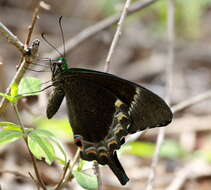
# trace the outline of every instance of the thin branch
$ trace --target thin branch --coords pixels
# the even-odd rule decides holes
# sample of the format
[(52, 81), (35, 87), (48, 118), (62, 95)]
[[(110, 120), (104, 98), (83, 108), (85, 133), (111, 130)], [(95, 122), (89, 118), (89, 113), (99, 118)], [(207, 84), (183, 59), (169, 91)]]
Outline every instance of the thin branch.
[(40, 190), (40, 186), (38, 182), (30, 172), (28, 173), (32, 180), (33, 180), (37, 187), (37, 190)]
[(35, 25), (38, 18), (38, 15), (41, 7), (40, 6), (40, 2), (41, 4), (40, 0), (38, 2), (38, 4), (35, 9), (33, 13), (31, 25), (28, 27), (29, 30), (28, 34), (25, 44), (28, 48), (31, 38)]
[[(167, 83), (166, 96), (166, 103), (167, 101), (170, 105), (170, 100), (172, 88), (173, 68), (175, 56), (174, 51), (174, 40), (175, 36), (174, 27), (174, 21), (175, 19), (174, 15), (175, 9), (174, 0), (168, 0), (168, 29), (167, 27), (168, 35), (168, 51), (167, 58), (168, 58), (166, 70), (166, 79)], [(147, 186), (147, 190), (153, 190), (155, 185), (156, 173), (156, 168), (158, 164), (159, 160), (161, 147), (165, 137), (165, 128), (160, 128), (156, 143), (156, 148), (155, 153), (153, 157), (151, 167), (151, 171), (149, 177)]]
[[(88, 27), (79, 33), (74, 37), (68, 40), (65, 45), (66, 49), (66, 52), (70, 51), (78, 46), (82, 43), (94, 36), (98, 33), (108, 28), (119, 21), (121, 14), (120, 15), (119, 13), (115, 15), (105, 19), (92, 26)], [(130, 15), (134, 13), (144, 9), (145, 8), (158, 1), (159, 0), (148, 0), (144, 2), (143, 1), (139, 1), (131, 5), (131, 6), (128, 10), (128, 15)], [(59, 58), (58, 57), (58, 55), (56, 51), (52, 51), (51, 53), (43, 55), (45, 56), (43, 57), (50, 57), (53, 59)], [(56, 49), (61, 52), (62, 52), (63, 48), (63, 45)]]
[(30, 156), (31, 157), (34, 169), (37, 179), (38, 182), (41, 187), (45, 190), (47, 190), (47, 188), (46, 188), (44, 183), (41, 177), (37, 166), (36, 159), (30, 150), (28, 144), (26, 140), (26, 143)]
[(99, 165), (96, 160), (95, 162), (94, 160), (94, 172), (97, 178), (98, 184), (98, 190), (103, 190), (102, 181), (100, 173)]
[(207, 99), (210, 99), (211, 97), (211, 90), (210, 90), (208, 91), (207, 91), (198, 95), (183, 101), (173, 106), (172, 105), (172, 109), (171, 107), (173, 113), (179, 112), (180, 111), (191, 106), (201, 102)]
[(17, 171), (7, 170), (0, 170), (0, 174), (2, 174), (6, 173), (10, 174), (21, 177), (25, 179), (31, 179), (29, 177)]
[(177, 172), (175, 178), (174, 176), (174, 180), (171, 183), (166, 189), (167, 190), (179, 190), (184, 186), (185, 182), (189, 179), (195, 179), (201, 177), (207, 176), (211, 176), (211, 169), (210, 165), (199, 161), (191, 161), (190, 163), (186, 163), (188, 164), (182, 168)]
[(76, 154), (75, 154), (73, 159), (71, 163), (70, 164), (70, 168), (68, 174), (67, 173), (66, 178), (61, 185), (57, 188), (54, 190), (59, 190), (64, 188), (68, 183), (69, 182), (70, 182), (73, 177), (73, 176), (72, 172), (73, 168), (77, 162), (80, 157), (80, 150), (78, 147)]
[(128, 10), (130, 6), (131, 0), (126, 0), (126, 2), (123, 9), (122, 13), (120, 17), (120, 19), (118, 23), (118, 26), (111, 45), (106, 59), (106, 63), (105, 66), (104, 71), (107, 72), (109, 71), (109, 67), (111, 60), (111, 58), (113, 54), (122, 33), (122, 29), (124, 21), (128, 13)]
[(2, 35), (7, 39), (8, 43), (12, 44), (13, 45), (23, 54), (24, 52), (24, 45), (18, 38), (18, 37), (13, 34), (4, 24), (0, 22), (0, 31), (1, 35)]
[(59, 182), (55, 189), (55, 190), (59, 190), (59, 189), (63, 182), (66, 176), (70, 163), (70, 162), (69, 160), (64, 169), (64, 171), (62, 177)]

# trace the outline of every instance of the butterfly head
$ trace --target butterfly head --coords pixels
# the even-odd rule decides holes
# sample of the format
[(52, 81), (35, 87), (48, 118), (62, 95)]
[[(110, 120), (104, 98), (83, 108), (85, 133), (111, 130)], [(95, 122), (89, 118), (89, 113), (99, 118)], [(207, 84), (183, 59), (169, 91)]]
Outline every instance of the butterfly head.
[(52, 76), (52, 80), (55, 80), (56, 77), (62, 73), (67, 72), (68, 70), (68, 65), (66, 59), (64, 57), (60, 57), (56, 60), (58, 61), (53, 62), (51, 65)]

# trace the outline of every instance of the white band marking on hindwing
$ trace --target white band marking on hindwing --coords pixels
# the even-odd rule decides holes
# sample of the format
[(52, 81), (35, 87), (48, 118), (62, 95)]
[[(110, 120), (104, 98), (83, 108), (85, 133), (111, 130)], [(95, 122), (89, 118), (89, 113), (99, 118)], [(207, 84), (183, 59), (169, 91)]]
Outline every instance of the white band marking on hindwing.
[(130, 116), (132, 111), (133, 111), (137, 104), (141, 93), (139, 88), (137, 86), (135, 92), (133, 99), (133, 101), (132, 101), (130, 106), (129, 109), (128, 113)]

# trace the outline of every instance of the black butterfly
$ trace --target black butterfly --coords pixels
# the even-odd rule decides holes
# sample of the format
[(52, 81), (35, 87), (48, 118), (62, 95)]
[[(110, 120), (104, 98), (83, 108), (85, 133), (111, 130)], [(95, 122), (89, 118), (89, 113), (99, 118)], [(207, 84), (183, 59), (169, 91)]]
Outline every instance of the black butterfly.
[(137, 84), (107, 73), (78, 68), (68, 68), (65, 58), (59, 58), (59, 60), (52, 65), (52, 79), (54, 90), (47, 107), (47, 117), (52, 118), (59, 108), (65, 95), (66, 98), (69, 120), (74, 133), (75, 144), (81, 148), (80, 155), (82, 159), (90, 161), (95, 160), (100, 164), (104, 165), (107, 164), (117, 177), (122, 185), (125, 185), (129, 179), (126, 174), (118, 159), (116, 152), (125, 142), (125, 136), (145, 129), (164, 126), (170, 123), (172, 119), (172, 112), (166, 103), (158, 96), (152, 92)]

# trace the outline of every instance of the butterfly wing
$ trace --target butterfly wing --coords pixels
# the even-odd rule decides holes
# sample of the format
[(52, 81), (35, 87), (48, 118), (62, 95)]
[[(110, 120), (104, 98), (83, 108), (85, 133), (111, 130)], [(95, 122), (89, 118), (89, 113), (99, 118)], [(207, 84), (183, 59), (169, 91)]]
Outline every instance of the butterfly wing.
[(117, 157), (116, 152), (124, 142), (124, 138), (128, 133), (132, 133), (149, 128), (164, 126), (170, 122), (172, 118), (172, 112), (166, 103), (158, 96), (141, 86), (110, 74), (84, 69), (69, 69), (69, 71), (62, 76), (64, 83), (64, 90), (67, 101), (67, 103), (69, 118), (75, 136), (83, 137), (79, 144), (82, 144), (81, 157), (86, 160), (96, 160), (101, 164), (108, 164), (123, 186), (129, 180)]
[[(69, 73), (67, 73), (66, 77), (71, 76), (72, 78), (83, 79), (90, 82), (96, 84), (102, 88), (104, 88), (109, 91), (117, 97), (128, 106), (128, 111), (133, 121), (133, 125), (130, 126), (129, 133), (134, 133), (143, 130), (147, 128), (151, 128), (164, 126), (171, 122), (173, 116), (171, 111), (168, 105), (158, 96), (152, 92), (137, 84), (110, 74), (91, 70), (83, 69), (72, 68)], [(105, 102), (107, 105), (109, 100), (105, 100)], [(112, 104), (112, 102), (109, 103)]]

